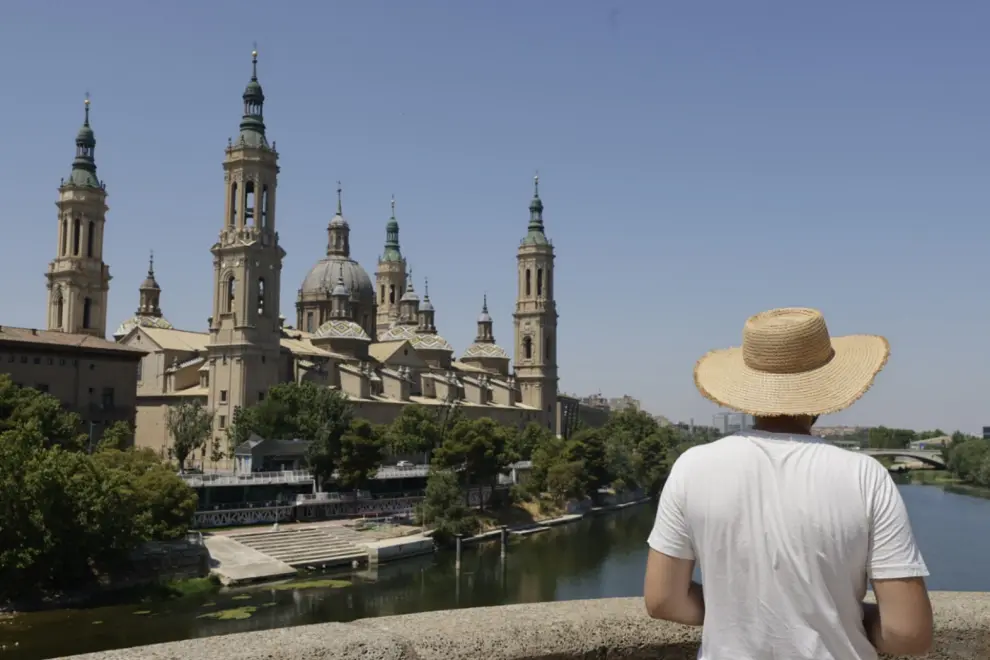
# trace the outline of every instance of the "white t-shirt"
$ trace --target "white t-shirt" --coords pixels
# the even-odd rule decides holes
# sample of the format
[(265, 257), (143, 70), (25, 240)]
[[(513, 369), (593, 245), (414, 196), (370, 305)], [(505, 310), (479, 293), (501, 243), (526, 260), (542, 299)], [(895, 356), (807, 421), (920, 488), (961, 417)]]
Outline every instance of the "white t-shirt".
[(885, 579), (929, 576), (912, 532), (904, 503), (886, 468), (867, 455), (843, 449), (807, 436), (748, 431), (687, 450), (675, 463), (661, 495), (655, 525), (648, 541), (651, 548), (671, 557), (697, 560), (703, 575), (706, 612), (699, 660), (875, 660), (878, 656), (864, 632), (861, 603), (866, 593), (867, 578)]

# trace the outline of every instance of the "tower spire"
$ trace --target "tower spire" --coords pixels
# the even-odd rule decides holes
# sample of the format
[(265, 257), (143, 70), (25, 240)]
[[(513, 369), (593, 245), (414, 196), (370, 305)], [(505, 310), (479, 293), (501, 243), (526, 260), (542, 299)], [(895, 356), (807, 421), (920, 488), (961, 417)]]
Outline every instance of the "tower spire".
[(529, 206), (530, 214), (530, 219), (527, 234), (523, 241), (524, 244), (531, 244), (548, 245), (549, 243), (545, 233), (542, 215), (544, 208), (542, 201), (539, 194), (539, 175), (537, 171), (534, 177), (534, 194)]
[(69, 180), (70, 185), (85, 187), (101, 188), (101, 184), (96, 176), (95, 149), (95, 135), (90, 124), (90, 108), (91, 102), (89, 93), (87, 92), (84, 99), (84, 121), (76, 136), (76, 151)]
[(337, 184), (337, 215), (342, 217), (342, 186), (340, 181), (338, 179)]
[(380, 261), (401, 261), (402, 258), (399, 240), (399, 225), (396, 218), (395, 211), (395, 198), (392, 194), (391, 203), (391, 215), (389, 220), (386, 225), (386, 238), (384, 246), (384, 250)]
[(240, 143), (245, 146), (268, 147), (265, 132), (265, 125), (263, 119), (263, 108), (265, 97), (257, 75), (258, 52), (256, 46), (252, 53), (252, 75), (242, 96), (244, 109), (240, 129)]

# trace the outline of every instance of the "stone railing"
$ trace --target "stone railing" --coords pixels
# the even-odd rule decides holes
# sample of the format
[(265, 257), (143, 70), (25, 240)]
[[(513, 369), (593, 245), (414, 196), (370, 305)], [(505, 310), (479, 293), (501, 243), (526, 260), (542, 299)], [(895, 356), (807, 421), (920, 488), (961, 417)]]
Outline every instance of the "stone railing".
[[(450, 660), (455, 659), (518, 660), (590, 658), (693, 660), (696, 656), (700, 630), (648, 619), (641, 598), (623, 598), (478, 608), (366, 619), (347, 624), (329, 623), (206, 638), (78, 656), (79, 659), (104, 660), (257, 660), (374, 659), (389, 660)], [(936, 637), (933, 652), (926, 656), (927, 660), (985, 660), (990, 657), (990, 593), (943, 592), (932, 594), (936, 617)]]

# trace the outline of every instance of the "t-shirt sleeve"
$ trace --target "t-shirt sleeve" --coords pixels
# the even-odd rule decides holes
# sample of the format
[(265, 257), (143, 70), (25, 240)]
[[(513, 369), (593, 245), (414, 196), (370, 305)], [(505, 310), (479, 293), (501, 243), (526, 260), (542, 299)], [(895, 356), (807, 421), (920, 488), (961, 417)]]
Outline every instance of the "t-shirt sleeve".
[(685, 459), (685, 453), (674, 462), (661, 494), (654, 526), (648, 540), (648, 544), (653, 550), (672, 557), (688, 560), (695, 560), (695, 554), (685, 510), (685, 487), (688, 482), (687, 474), (688, 468)]
[(918, 577), (927, 577), (929, 573), (913, 534), (906, 508), (902, 498), (893, 480), (885, 468), (879, 465), (872, 490), (872, 499), (870, 545), (867, 569), (869, 579), (900, 579)]

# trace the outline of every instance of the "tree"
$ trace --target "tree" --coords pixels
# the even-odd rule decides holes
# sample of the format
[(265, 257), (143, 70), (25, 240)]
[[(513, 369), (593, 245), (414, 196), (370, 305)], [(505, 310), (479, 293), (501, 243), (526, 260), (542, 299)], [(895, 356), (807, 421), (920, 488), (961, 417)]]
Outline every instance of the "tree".
[(190, 454), (204, 446), (212, 430), (213, 415), (198, 401), (189, 401), (168, 407), (166, 426), (173, 438), (172, 453), (178, 464), (180, 471), (184, 469), (186, 459)]
[(386, 440), (391, 451), (396, 454), (424, 453), (429, 454), (440, 445), (442, 437), (441, 416), (442, 411), (435, 407), (430, 407), (420, 404), (411, 404), (403, 407), (400, 413), (386, 429)]
[(479, 528), (479, 522), (465, 502), (458, 481), (457, 475), (451, 471), (433, 469), (427, 480), (425, 496), (418, 509), (420, 521), (423, 525), (428, 525), (434, 528), (433, 538), (438, 544), (446, 545), (458, 534), (472, 534)]
[(441, 469), (452, 470), (463, 469), (464, 485), (469, 485), (473, 482), (495, 484), (498, 476), (508, 465), (506, 446), (507, 432), (489, 417), (474, 420), (463, 419), (457, 422), (444, 441), (434, 454), (434, 464)]
[(892, 429), (882, 426), (869, 429), (869, 447), (876, 449), (902, 449), (908, 447), (910, 443), (917, 439), (914, 431), (903, 429)]
[(535, 422), (530, 422), (523, 430), (512, 435), (510, 439), (510, 448), (514, 455), (514, 460), (519, 461), (532, 460), (533, 454), (537, 447), (548, 442), (555, 437), (553, 433), (543, 425)]
[(227, 455), (222, 446), (219, 436), (214, 436), (211, 442), (210, 453), (210, 458), (215, 471), (216, 467), (216, 464), (222, 460)]
[(381, 466), (384, 454), (384, 446), (382, 440), (383, 432), (366, 420), (358, 419), (352, 422), (351, 426), (341, 439), (340, 455), (337, 467), (337, 482), (343, 487), (357, 490), (365, 487)]
[(0, 435), (0, 602), (23, 597), (39, 598), (58, 591), (95, 584), (104, 576), (127, 567), (129, 553), (145, 540), (174, 538), (184, 534), (196, 506), (196, 494), (150, 450), (120, 450), (112, 447), (131, 430), (124, 425), (115, 425), (96, 453), (89, 455), (73, 430), (73, 417), (51, 406), (50, 397), (0, 380), (0, 406), (5, 406)]
[(584, 497), (588, 491), (589, 485), (584, 462), (580, 460), (574, 461), (562, 461), (554, 463), (550, 468), (547, 475), (547, 490), (550, 495), (559, 505), (570, 499), (578, 499)]
[(73, 450), (85, 447), (89, 436), (81, 431), (82, 423), (80, 417), (74, 413), (67, 412), (56, 398), (32, 388), (20, 387), (14, 384), (9, 375), (0, 374), (0, 433), (12, 429), (16, 429), (29, 422), (37, 425), (37, 430), (45, 443), (50, 446), (58, 445)]
[(109, 449), (123, 450), (128, 448), (133, 438), (133, 431), (129, 423), (122, 421), (118, 421), (105, 429), (102, 437), (98, 446), (98, 451)]
[(197, 507), (198, 498), (194, 490), (163, 463), (153, 450), (144, 448), (124, 451), (113, 449), (104, 449), (93, 456), (94, 463), (117, 483), (125, 484), (133, 510), (132, 519), (135, 533), (142, 539), (168, 540), (183, 537)]
[(948, 469), (962, 480), (975, 482), (982, 464), (990, 453), (990, 443), (980, 438), (971, 438), (953, 444), (949, 452), (947, 464)]

